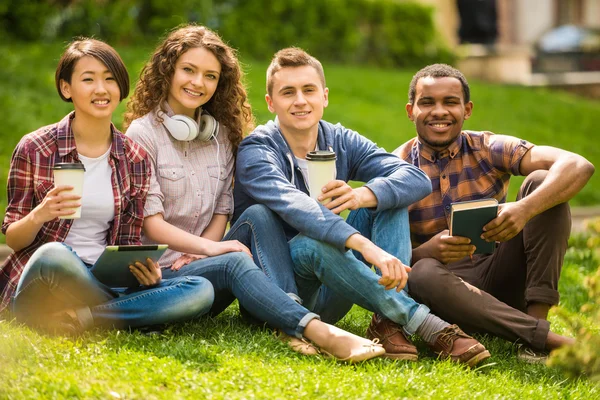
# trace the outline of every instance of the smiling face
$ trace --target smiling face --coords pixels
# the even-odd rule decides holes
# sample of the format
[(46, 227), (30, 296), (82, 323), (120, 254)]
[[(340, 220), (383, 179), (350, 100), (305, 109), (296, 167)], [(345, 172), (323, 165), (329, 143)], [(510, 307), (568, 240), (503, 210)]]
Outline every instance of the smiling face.
[(67, 99), (72, 100), (77, 117), (103, 119), (110, 119), (120, 100), (120, 91), (119, 86), (113, 75), (104, 63), (94, 57), (88, 56), (84, 56), (77, 61), (73, 69), (70, 83), (63, 80), (60, 81), (60, 89), (63, 96)]
[(202, 47), (197, 47), (189, 50), (184, 53), (178, 58), (173, 75), (167, 100), (168, 104), (176, 114), (182, 114), (194, 118), (196, 109), (207, 103), (216, 91), (221, 71), (221, 65), (213, 53)]
[(451, 77), (434, 78), (430, 77), (424, 77), (419, 79), (416, 85), (414, 104), (407, 104), (406, 109), (409, 119), (414, 122), (419, 139), (425, 144), (437, 151), (447, 148), (457, 137), (461, 132), (464, 121), (471, 116), (473, 105), (470, 101), (465, 104), (463, 90), (461, 83), (458, 79)]
[(279, 70), (272, 76), (273, 84), (272, 95), (266, 94), (266, 100), (269, 111), (277, 115), (282, 132), (297, 135), (315, 133), (318, 129), (318, 123), (322, 118), (324, 109), (328, 104), (328, 89), (323, 87), (320, 76), (312, 66), (303, 66), (299, 67), (287, 67)]

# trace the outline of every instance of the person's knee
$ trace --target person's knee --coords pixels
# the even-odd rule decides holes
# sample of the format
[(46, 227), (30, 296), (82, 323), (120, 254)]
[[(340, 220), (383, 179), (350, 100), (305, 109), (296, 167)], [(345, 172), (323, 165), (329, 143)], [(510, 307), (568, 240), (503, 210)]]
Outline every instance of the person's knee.
[(242, 218), (258, 223), (264, 224), (268, 222), (278, 222), (277, 216), (274, 212), (264, 205), (260, 204), (255, 204), (245, 210), (242, 215)]
[(385, 210), (376, 213), (376, 218), (382, 219), (385, 221), (395, 224), (403, 224), (409, 225), (409, 219), (408, 208), (393, 208)]
[(549, 171), (545, 170), (535, 170), (525, 177), (524, 181), (521, 185), (518, 196), (517, 195), (517, 200), (525, 197), (535, 190), (543, 183)]
[(523, 185), (527, 185), (528, 184), (532, 186), (532, 189), (536, 189), (538, 187), (543, 183), (546, 178), (548, 174), (548, 170), (536, 170), (527, 175), (523, 183)]
[(233, 252), (226, 255), (225, 268), (229, 280), (238, 278), (239, 279), (245, 279), (243, 275), (249, 273), (253, 271), (258, 271), (263, 272), (246, 253), (242, 252)]
[(411, 295), (432, 290), (434, 285), (440, 282), (440, 277), (445, 271), (442, 264), (438, 260), (431, 258), (418, 260), (412, 267), (408, 279), (408, 290)]
[(193, 318), (207, 313), (210, 309), (214, 301), (215, 295), (213, 285), (205, 278), (194, 276), (187, 276), (178, 278), (184, 280), (183, 284), (189, 287), (190, 294), (186, 296), (184, 301), (177, 306), (185, 315), (181, 317)]
[(329, 245), (325, 243), (309, 237), (304, 235), (300, 234), (295, 237), (289, 242), (290, 253), (294, 263), (300, 262), (307, 257), (313, 257), (318, 254), (322, 254), (326, 252), (331, 250)]
[(37, 269), (42, 276), (52, 273), (59, 273), (63, 275), (78, 275), (82, 273), (81, 266), (81, 262), (73, 252), (63, 244), (59, 242), (51, 242), (41, 246), (36, 251), (29, 261), (32, 269)]

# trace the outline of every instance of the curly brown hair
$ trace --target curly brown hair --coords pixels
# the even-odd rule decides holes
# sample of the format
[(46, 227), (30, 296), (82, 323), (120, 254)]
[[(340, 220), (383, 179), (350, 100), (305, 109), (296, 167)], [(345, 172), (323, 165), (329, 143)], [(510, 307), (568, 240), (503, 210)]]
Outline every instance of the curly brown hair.
[(127, 105), (127, 111), (124, 116), (123, 128), (125, 132), (133, 120), (147, 114), (158, 106), (166, 112), (163, 106), (168, 97), (176, 63), (179, 57), (190, 49), (199, 47), (204, 48), (212, 52), (221, 64), (221, 73), (216, 91), (210, 100), (203, 106), (203, 110), (208, 111), (219, 123), (227, 127), (234, 154), (236, 154), (238, 146), (244, 135), (254, 129), (255, 122), (251, 107), (247, 100), (247, 95), (243, 80), (244, 75), (234, 50), (226, 44), (217, 34), (206, 27), (192, 24), (187, 24), (176, 28), (158, 45), (149, 61), (143, 68), (133, 94)]

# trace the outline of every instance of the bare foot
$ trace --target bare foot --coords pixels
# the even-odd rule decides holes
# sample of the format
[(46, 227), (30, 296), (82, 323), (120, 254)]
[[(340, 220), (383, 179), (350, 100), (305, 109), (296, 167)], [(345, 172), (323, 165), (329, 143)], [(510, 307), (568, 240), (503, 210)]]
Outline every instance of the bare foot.
[(547, 338), (545, 346), (547, 350), (553, 350), (566, 345), (570, 345), (575, 343), (575, 339), (568, 337), (560, 335), (550, 331)]
[(385, 351), (381, 345), (377, 344), (372, 341), (345, 331), (332, 325), (327, 324), (315, 319), (314, 319), (305, 327), (304, 336), (311, 340), (322, 349), (321, 351), (343, 361), (357, 362), (383, 355)]

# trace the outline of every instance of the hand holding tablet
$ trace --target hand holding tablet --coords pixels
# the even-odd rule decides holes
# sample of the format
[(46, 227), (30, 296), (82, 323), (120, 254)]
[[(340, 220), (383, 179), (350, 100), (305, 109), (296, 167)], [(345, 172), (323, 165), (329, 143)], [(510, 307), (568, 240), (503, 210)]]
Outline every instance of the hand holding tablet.
[[(161, 272), (158, 266), (158, 260), (169, 246), (162, 244), (158, 245), (149, 245), (107, 246), (104, 251), (91, 269), (92, 274), (101, 282), (110, 287), (135, 287), (141, 284), (148, 286), (154, 285), (160, 280)], [(151, 260), (154, 265), (148, 265), (147, 259)]]

